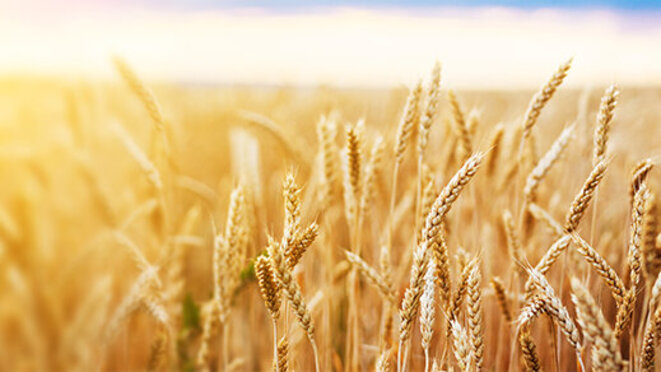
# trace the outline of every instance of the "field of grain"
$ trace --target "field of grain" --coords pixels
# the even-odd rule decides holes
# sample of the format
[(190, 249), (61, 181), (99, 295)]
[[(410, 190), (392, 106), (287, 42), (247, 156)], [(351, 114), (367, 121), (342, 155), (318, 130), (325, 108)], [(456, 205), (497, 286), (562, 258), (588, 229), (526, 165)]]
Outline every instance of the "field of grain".
[(388, 89), (205, 86), (143, 81), (127, 62), (116, 58), (116, 79), (106, 82), (39, 78), (2, 78), (0, 90), (0, 371), (75, 371), (179, 370), (242, 371), (482, 371), (655, 370), (655, 352), (661, 336), (661, 236), (658, 229), (659, 152), (661, 148), (661, 89), (620, 85), (576, 89), (563, 87), (563, 81), (572, 79), (571, 61), (559, 62), (557, 71), (539, 71), (539, 91), (465, 91), (444, 85), (442, 65), (432, 62), (417, 85)]

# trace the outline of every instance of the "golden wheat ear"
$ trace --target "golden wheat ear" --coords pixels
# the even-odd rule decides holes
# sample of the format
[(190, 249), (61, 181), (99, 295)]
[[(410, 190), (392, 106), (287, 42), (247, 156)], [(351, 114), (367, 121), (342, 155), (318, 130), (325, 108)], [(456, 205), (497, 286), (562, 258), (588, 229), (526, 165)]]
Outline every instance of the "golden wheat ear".
[(554, 94), (557, 88), (560, 86), (567, 75), (573, 61), (573, 57), (560, 65), (555, 72), (547, 82), (535, 95), (531, 101), (526, 112), (524, 120), (522, 141), (530, 137), (531, 131), (539, 116), (541, 111)]
[(572, 300), (575, 304), (579, 325), (582, 327), (584, 339), (592, 344), (592, 364), (594, 369), (616, 371), (623, 370), (623, 363), (617, 340), (610, 326), (604, 317), (599, 306), (589, 292), (578, 279), (572, 278), (571, 282), (572, 292)]

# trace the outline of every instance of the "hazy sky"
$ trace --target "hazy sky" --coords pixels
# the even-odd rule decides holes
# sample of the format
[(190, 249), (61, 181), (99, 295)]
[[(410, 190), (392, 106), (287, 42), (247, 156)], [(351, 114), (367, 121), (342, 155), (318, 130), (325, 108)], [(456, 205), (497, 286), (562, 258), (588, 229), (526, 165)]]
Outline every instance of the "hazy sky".
[(469, 0), (470, 6), (457, 6), (458, 1), (435, 2), (419, 0), (403, 4), (393, 1), (367, 1), (358, 3), (346, 1), (226, 1), (196, 0), (184, 2), (147, 0), (65, 1), (29, 0), (10, 2), (0, 0), (0, 74), (61, 74), (90, 77), (114, 77), (109, 58), (113, 53), (123, 56), (146, 78), (171, 81), (252, 84), (327, 84), (343, 86), (373, 86), (409, 84), (428, 72), (437, 58), (443, 65), (445, 83), (458, 87), (515, 88), (538, 86), (558, 64), (575, 55), (575, 65), (568, 83), (576, 85), (598, 85), (616, 82), (623, 84), (661, 84), (661, 5), (655, 1), (508, 1), (495, 5), (487, 1)]

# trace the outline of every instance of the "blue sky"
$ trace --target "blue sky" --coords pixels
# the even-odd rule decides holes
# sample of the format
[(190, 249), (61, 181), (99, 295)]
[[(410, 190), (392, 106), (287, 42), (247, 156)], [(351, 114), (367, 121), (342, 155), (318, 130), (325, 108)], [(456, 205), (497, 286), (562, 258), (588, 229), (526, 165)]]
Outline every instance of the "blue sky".
[(344, 0), (242, 0), (32, 0), (10, 1), (0, 0), (0, 71), (115, 78), (108, 56), (115, 54), (124, 56), (146, 80), (281, 85), (391, 86), (411, 83), (428, 71), (436, 60), (442, 61), (448, 86), (463, 88), (536, 88), (559, 63), (574, 55), (575, 61), (569, 86), (604, 85), (616, 82), (626, 85), (661, 84), (661, 1), (587, 0), (542, 0), (493, 2), (484, 0), (450, 1), (414, 0), (410, 1), (370, 0), (359, 2)]
[(409, 1), (383, 0), (369, 0), (361, 1), (339, 0), (283, 0), (279, 1), (257, 0), (192, 0), (186, 1), (168, 0), (164, 1), (148, 0), (142, 0), (137, 2), (151, 5), (166, 4), (180, 8), (212, 9), (227, 8), (257, 7), (275, 10), (286, 10), (316, 7), (339, 6), (378, 7), (419, 7), (442, 6), (500, 6), (526, 8), (554, 7), (569, 8), (610, 8), (628, 10), (640, 10), (661, 9), (661, 0), (637, 0), (633, 1), (621, 0), (514, 0), (499, 1), (479, 0), (413, 0)]

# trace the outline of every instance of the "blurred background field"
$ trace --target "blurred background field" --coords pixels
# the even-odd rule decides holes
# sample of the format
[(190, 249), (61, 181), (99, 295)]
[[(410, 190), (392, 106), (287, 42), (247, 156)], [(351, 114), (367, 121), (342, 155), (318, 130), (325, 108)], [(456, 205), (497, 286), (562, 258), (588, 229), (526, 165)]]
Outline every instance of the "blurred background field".
[[(343, 206), (339, 149), (345, 146), (345, 128), (364, 120), (363, 154), (367, 160), (371, 144), (382, 135), (386, 151), (364, 227), (363, 258), (377, 267), (388, 221), (395, 139), (409, 91), (419, 78), (426, 82), (436, 60), (442, 64), (441, 99), (424, 161), (439, 190), (462, 164), (447, 89), (454, 89), (467, 115), (475, 120), (471, 135), (474, 150), (491, 151), (491, 139), (499, 124), (505, 131), (496, 175), (478, 175), (451, 215), (449, 224), (451, 260), (459, 265), (462, 253), (482, 259), (488, 371), (520, 366), (513, 332), (502, 320), (487, 279), (498, 275), (515, 287), (502, 219), (503, 210), (519, 207), (517, 192), (527, 173), (511, 173), (523, 117), (531, 98), (559, 63), (574, 55), (575, 67), (541, 115), (535, 129), (535, 149), (540, 157), (566, 126), (576, 123), (575, 137), (540, 189), (540, 204), (560, 220), (590, 171), (594, 126), (605, 87), (616, 82), (621, 90), (609, 143), (610, 166), (597, 198), (598, 212), (587, 213), (582, 231), (624, 278), (628, 237), (631, 169), (644, 157), (658, 162), (661, 151), (661, 67), (659, 8), (654, 2), (566, 7), (478, 4), (470, 5), (332, 4), (267, 6), (261, 3), (240, 6), (230, 2), (216, 8), (205, 2), (196, 5), (141, 3), (139, 7), (126, 4), (29, 1), (24, 5), (2, 4), (0, 54), (0, 370), (195, 370), (204, 320), (203, 309), (213, 290), (213, 223), (223, 232), (232, 190), (239, 185), (245, 187), (251, 225), (237, 291), (232, 296), (228, 335), (214, 339), (210, 365), (215, 370), (267, 371), (271, 366), (271, 324), (255, 283), (253, 259), (264, 251), (269, 233), (280, 239), (283, 230), (282, 183), (289, 172), (302, 187), (303, 220), (320, 223), (321, 234), (293, 272), (317, 322), (323, 370), (352, 370), (345, 356), (348, 266), (343, 252), (352, 245)], [(416, 233), (415, 188), (420, 172), (412, 155), (399, 170), (398, 225), (393, 237), (394, 290), (400, 298), (407, 286), (412, 238)], [(154, 311), (122, 313), (122, 306), (148, 265), (159, 267), (154, 292), (168, 319), (167, 363), (151, 366), (162, 330)], [(360, 281), (361, 331), (359, 370), (372, 370), (380, 352), (379, 337), (382, 299), (365, 281)], [(336, 125), (337, 177), (330, 206), (321, 202), (322, 170), (317, 129), (323, 117)], [(307, 372), (315, 367), (307, 343), (293, 316), (289, 316), (290, 369)], [(113, 65), (112, 55), (124, 58), (154, 97), (164, 121), (154, 120), (154, 113)], [(614, 322), (616, 309), (598, 277), (585, 265), (573, 269), (603, 301), (606, 319)], [(528, 262), (535, 264), (554, 240), (539, 224), (524, 249)], [(571, 303), (568, 279), (555, 267), (549, 275), (565, 303)], [(556, 347), (562, 358), (558, 370), (576, 369), (576, 358), (564, 340)], [(554, 361), (541, 326), (535, 332), (544, 366)], [(412, 351), (411, 370), (422, 370), (425, 361), (420, 350)], [(159, 126), (164, 124), (170, 157), (163, 152)], [(658, 188), (658, 173), (650, 174), (650, 188)], [(440, 354), (442, 335), (434, 344)], [(451, 271), (457, 281), (459, 266)]]

